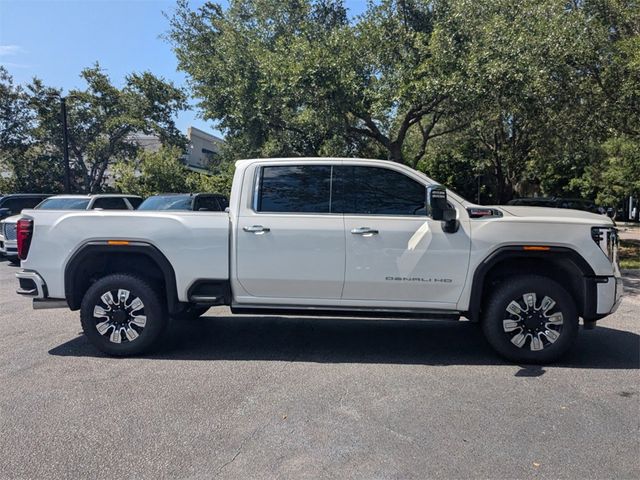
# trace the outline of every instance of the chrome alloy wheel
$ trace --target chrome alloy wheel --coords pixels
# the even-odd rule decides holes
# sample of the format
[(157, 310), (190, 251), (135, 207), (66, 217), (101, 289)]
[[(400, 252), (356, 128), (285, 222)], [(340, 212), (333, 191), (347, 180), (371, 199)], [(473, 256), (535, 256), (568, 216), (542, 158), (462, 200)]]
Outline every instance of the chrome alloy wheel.
[(95, 305), (93, 311), (93, 316), (96, 321), (96, 328), (100, 335), (108, 337), (110, 341), (117, 344), (136, 340), (145, 328), (147, 319), (144, 313), (144, 305), (140, 298), (136, 297), (129, 301), (131, 294), (129, 290), (119, 289), (116, 291), (108, 291), (101, 295), (100, 299), (103, 305)]
[(517, 298), (511, 301), (506, 308), (507, 317), (503, 321), (503, 330), (510, 338), (511, 343), (520, 348), (526, 348), (527, 342), (531, 351), (539, 351), (553, 344), (560, 337), (564, 320), (562, 312), (556, 310), (556, 303), (551, 297), (545, 296), (538, 304), (536, 293), (525, 293), (521, 299)]

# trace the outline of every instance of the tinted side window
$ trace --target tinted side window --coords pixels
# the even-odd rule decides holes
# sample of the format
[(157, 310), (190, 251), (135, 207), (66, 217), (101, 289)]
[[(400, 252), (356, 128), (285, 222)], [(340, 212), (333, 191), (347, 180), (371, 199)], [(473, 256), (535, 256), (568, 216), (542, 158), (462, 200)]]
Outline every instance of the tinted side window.
[(221, 211), (222, 209), (224, 211), (228, 206), (229, 208), (228, 200), (226, 197), (222, 196), (220, 196), (219, 198), (218, 196), (218, 201), (221, 207)]
[(263, 212), (325, 213), (330, 213), (331, 177), (331, 166), (325, 165), (301, 165), (297, 166), (269, 166), (261, 168), (260, 188), (257, 201), (257, 210)]
[(425, 200), (425, 187), (419, 183), (399, 172), (383, 168), (374, 167), (344, 166), (334, 169), (334, 199), (332, 207), (332, 211), (351, 214), (400, 215), (426, 215)]
[(107, 197), (105, 198), (100, 198), (95, 201), (92, 208), (94, 209), (113, 210), (129, 210), (126, 204), (122, 198), (117, 198)]
[(135, 197), (127, 197), (127, 199), (133, 208), (136, 209), (139, 207), (143, 200), (141, 199), (143, 198)]
[(30, 209), (35, 207), (43, 199), (39, 198), (9, 198), (3, 203), (2, 208), (8, 208), (14, 214), (18, 214), (24, 209)]
[(210, 196), (201, 196), (197, 198), (196, 205), (196, 211), (220, 211), (222, 210), (216, 197)]

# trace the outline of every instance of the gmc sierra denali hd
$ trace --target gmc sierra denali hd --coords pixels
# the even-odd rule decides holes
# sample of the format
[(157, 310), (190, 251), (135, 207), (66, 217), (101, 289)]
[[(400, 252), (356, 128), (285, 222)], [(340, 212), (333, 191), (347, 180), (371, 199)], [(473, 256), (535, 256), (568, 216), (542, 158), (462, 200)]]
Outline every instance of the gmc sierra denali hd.
[(513, 206), (489, 207), (473, 205), (416, 170), (389, 161), (328, 158), (241, 160), (236, 165), (229, 208), (225, 212), (119, 211), (82, 211), (25, 210), (16, 230), (22, 267), (18, 274), (20, 294), (33, 297), (34, 308), (65, 307), (79, 311), (84, 332), (94, 346), (111, 355), (135, 355), (154, 347), (172, 317), (197, 317), (213, 305), (229, 305), (233, 313), (432, 318), (468, 319), (480, 323), (486, 338), (498, 353), (515, 362), (542, 363), (557, 360), (575, 341), (581, 317), (585, 328), (592, 328), (596, 321), (615, 311), (623, 293), (617, 258), (617, 231), (609, 217), (575, 210)]

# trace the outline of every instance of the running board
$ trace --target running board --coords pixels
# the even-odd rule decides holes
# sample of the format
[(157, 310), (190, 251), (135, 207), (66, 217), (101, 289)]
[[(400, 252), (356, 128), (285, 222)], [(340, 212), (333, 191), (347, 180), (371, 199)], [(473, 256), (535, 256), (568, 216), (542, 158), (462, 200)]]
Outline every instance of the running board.
[(413, 310), (373, 309), (369, 310), (365, 309), (337, 309), (309, 307), (255, 306), (246, 306), (232, 305), (231, 310), (234, 314), (267, 315), (296, 316), (333, 317), (387, 318), (385, 319), (402, 318), (433, 320), (459, 320), (461, 315), (459, 311), (439, 310)]

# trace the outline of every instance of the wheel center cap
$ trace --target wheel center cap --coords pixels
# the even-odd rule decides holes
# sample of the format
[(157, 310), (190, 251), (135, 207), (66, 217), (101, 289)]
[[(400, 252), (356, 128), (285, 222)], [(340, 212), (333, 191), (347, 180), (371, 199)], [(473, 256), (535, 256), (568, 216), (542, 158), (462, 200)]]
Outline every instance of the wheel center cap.
[(126, 311), (122, 310), (117, 310), (113, 312), (113, 320), (118, 323), (124, 323), (128, 320), (128, 315)]
[(524, 325), (527, 329), (534, 330), (541, 327), (543, 323), (542, 320), (542, 316), (536, 313), (530, 313), (532, 314), (527, 314), (523, 320)]

